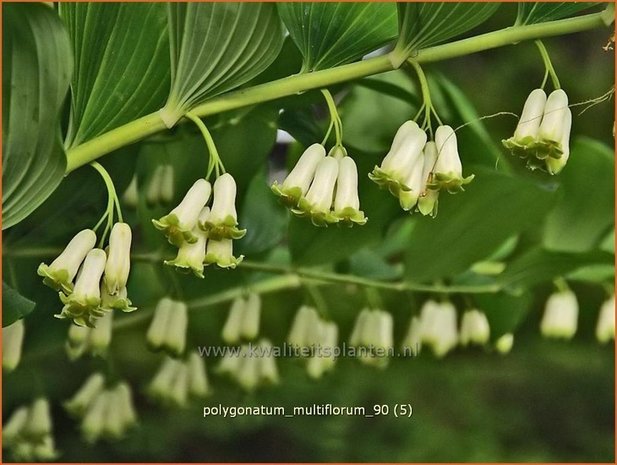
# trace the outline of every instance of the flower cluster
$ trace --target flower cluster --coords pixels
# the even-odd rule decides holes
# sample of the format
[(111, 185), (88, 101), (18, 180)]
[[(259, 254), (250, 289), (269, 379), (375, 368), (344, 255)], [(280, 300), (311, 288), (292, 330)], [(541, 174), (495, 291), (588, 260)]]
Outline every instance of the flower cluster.
[(150, 325), (146, 337), (148, 346), (153, 350), (163, 350), (173, 355), (178, 356), (184, 352), (186, 344), (186, 334), (188, 323), (188, 309), (185, 303), (180, 301), (174, 301), (168, 297), (164, 297), (158, 302)]
[(38, 268), (38, 274), (44, 278), (44, 283), (59, 291), (60, 299), (64, 305), (61, 313), (56, 317), (72, 319), (77, 325), (95, 327), (97, 319), (114, 310), (129, 312), (135, 310), (127, 296), (127, 284), (130, 268), (130, 249), (132, 236), (130, 227), (125, 223), (118, 222), (114, 224), (110, 234), (107, 252), (99, 248), (95, 248), (96, 238), (94, 231), (87, 229), (80, 232), (72, 239), (62, 253), (49, 265), (42, 263)]
[(223, 356), (217, 369), (219, 373), (227, 375), (247, 391), (252, 391), (262, 384), (277, 384), (279, 380), (278, 371), (273, 353), (273, 348), (271, 342), (266, 339), (262, 339), (255, 344), (251, 343), (240, 346), (240, 351), (229, 351)]
[(281, 185), (276, 182), (271, 186), (272, 191), (281, 198), (282, 202), (290, 208), (293, 213), (301, 217), (309, 217), (315, 226), (325, 226), (340, 222), (348, 226), (365, 224), (367, 220), (360, 208), (360, 204), (358, 192), (358, 174), (357, 167), (353, 159), (348, 156), (345, 149), (341, 146), (335, 146), (326, 157), (325, 148), (320, 144), (314, 144), (307, 148)]
[(415, 122), (410, 120), (404, 123), (398, 130), (393, 140), (390, 150), (382, 161), (381, 166), (376, 166), (369, 175), (370, 179), (399, 199), (400, 206), (407, 212), (415, 209), (425, 215), (435, 216), (437, 212), (439, 191), (444, 190), (454, 193), (464, 190), (463, 186), (471, 182), (474, 176), (463, 177), (461, 160), (458, 151), (456, 135), (453, 129), (446, 125), (437, 127), (434, 141), (427, 141), (427, 133)]
[(312, 348), (315, 352), (308, 358), (307, 367), (307, 372), (310, 377), (316, 379), (321, 377), (324, 373), (333, 369), (335, 364), (334, 348), (338, 345), (338, 329), (337, 324), (321, 319), (315, 308), (307, 306), (302, 306), (298, 311), (294, 318), (287, 340), (292, 347), (307, 348)]
[(568, 105), (568, 98), (565, 92), (560, 89), (554, 91), (547, 97), (543, 89), (535, 89), (529, 95), (524, 105), (520, 119), (513, 136), (502, 142), (513, 154), (525, 160), (527, 167), (533, 170), (539, 168), (554, 174), (559, 173), (566, 164), (569, 157), (569, 142), (572, 120), (572, 115)]
[(95, 356), (105, 356), (112, 339), (112, 331), (113, 313), (108, 313), (99, 319), (95, 328), (83, 327), (71, 323), (65, 347), (69, 359), (76, 360), (84, 354), (88, 352)]
[(170, 357), (166, 357), (157, 373), (149, 385), (147, 391), (149, 396), (153, 399), (165, 405), (171, 405), (181, 407), (185, 407), (191, 398), (202, 398), (208, 395), (209, 391), (209, 385), (205, 366), (203, 360), (196, 352), (191, 352), (186, 361), (177, 360)]
[(8, 448), (15, 460), (24, 462), (41, 461), (46, 462), (55, 460), (58, 456), (52, 435), (52, 422), (49, 404), (46, 398), (37, 398), (29, 407), (25, 406), (19, 407), (10, 417), (2, 429), (2, 448)]
[(373, 310), (366, 308), (359, 313), (349, 339), (349, 345), (365, 349), (358, 351), (358, 356), (363, 363), (380, 367), (385, 367), (388, 363), (388, 356), (393, 347), (393, 320), (391, 315), (387, 312), (380, 310)]
[(3, 370), (10, 372), (14, 370), (18, 365), (21, 359), (22, 349), (25, 330), (23, 319), (19, 319), (10, 325), (2, 328), (2, 364)]
[(255, 293), (251, 293), (245, 298), (240, 296), (234, 300), (230, 309), (228, 317), (222, 331), (222, 340), (229, 344), (236, 344), (242, 339), (249, 340), (254, 339), (258, 336), (261, 311), (261, 300), (259, 294)]
[[(237, 215), (235, 206), (236, 186), (234, 178), (227, 173), (216, 178), (213, 188), (206, 179), (198, 179), (189, 190), (179, 205), (168, 214), (157, 220), (151, 220), (156, 228), (164, 232), (169, 242), (179, 248), (176, 259), (164, 262), (181, 270), (192, 271), (196, 276), (203, 278), (204, 265), (215, 264), (222, 268), (235, 268), (242, 258), (233, 256), (233, 239), (240, 239), (247, 231), (238, 229)], [(207, 206), (212, 192), (212, 207)]]
[(75, 417), (82, 419), (81, 430), (85, 440), (91, 443), (97, 442), (99, 438), (114, 439), (122, 438), (129, 429), (136, 424), (137, 419), (133, 404), (131, 390), (127, 382), (121, 382), (112, 388), (105, 388), (105, 379), (101, 374), (97, 373), (91, 376), (71, 399), (64, 404), (66, 410)]

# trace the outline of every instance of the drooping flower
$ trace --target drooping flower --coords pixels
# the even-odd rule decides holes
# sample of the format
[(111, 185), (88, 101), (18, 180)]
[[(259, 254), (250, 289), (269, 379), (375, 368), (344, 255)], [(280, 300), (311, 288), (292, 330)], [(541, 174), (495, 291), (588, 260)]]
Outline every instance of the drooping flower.
[(186, 362), (189, 372), (189, 392), (191, 396), (198, 397), (206, 397), (209, 393), (209, 384), (206, 370), (204, 362), (197, 352), (191, 352)]
[(183, 361), (166, 357), (157, 373), (149, 385), (147, 392), (151, 398), (167, 406), (176, 406), (183, 407), (187, 405), (188, 401), (192, 399), (205, 397), (209, 392), (207, 376), (203, 361), (197, 353), (193, 352), (189, 356), (187, 360)]
[(406, 355), (413, 355), (415, 356), (419, 354), (422, 346), (422, 342), (421, 321), (419, 317), (415, 316), (411, 318), (409, 325), (408, 330), (402, 343), (402, 348)]
[(346, 155), (338, 161), (339, 164), (334, 203), (334, 215), (347, 225), (351, 226), (354, 224), (364, 225), (367, 221), (363, 211), (360, 210), (360, 204), (358, 192), (358, 176), (357, 167), (353, 159)]
[(422, 165), (422, 152), (427, 140), (427, 134), (413, 121), (406, 121), (398, 130), (393, 140), (390, 150), (383, 160), (380, 167), (375, 166), (374, 170), (369, 174), (369, 178), (383, 188), (388, 188), (391, 193), (396, 197), (400, 197), (401, 191), (405, 192), (411, 189), (407, 183), (413, 170), (418, 164)]
[(111, 231), (109, 239), (109, 246), (103, 282), (109, 295), (113, 296), (118, 295), (121, 290), (126, 288), (130, 270), (130, 251), (132, 236), (131, 230), (128, 224), (119, 222), (114, 225)]
[(446, 190), (450, 193), (455, 193), (464, 190), (463, 186), (473, 181), (474, 175), (463, 177), (462, 172), (462, 165), (458, 151), (457, 140), (454, 130), (448, 125), (443, 126), (439, 126), (435, 132), (435, 142), (438, 154), (432, 177), (429, 186), (433, 189)]
[(604, 344), (610, 340), (615, 338), (615, 297), (614, 294), (610, 298), (605, 301), (601, 306), (596, 326), (595, 334), (598, 341)]
[(556, 174), (562, 170), (569, 157), (569, 142), (572, 120), (571, 112), (568, 106), (568, 96), (561, 88), (554, 91), (547, 98), (545, 92), (541, 89), (536, 89), (530, 93), (525, 103), (521, 117), (513, 137), (501, 142), (515, 155), (526, 160), (527, 167), (532, 170), (538, 168), (545, 170), (552, 174)]
[(117, 310), (128, 313), (136, 310), (138, 308), (132, 305), (132, 301), (127, 297), (128, 292), (126, 287), (120, 288), (116, 295), (110, 295), (107, 290), (106, 286), (102, 283), (101, 288), (101, 302), (100, 307), (103, 311), (103, 313)]
[(45, 462), (56, 460), (59, 455), (53, 440), (51, 418), (49, 414), (49, 406), (47, 400), (43, 398), (38, 398), (28, 407), (19, 407), (9, 418), (2, 431), (3, 448), (8, 448), (14, 460), (22, 462), (40, 461)]
[(122, 201), (124, 205), (130, 208), (134, 209), (138, 206), (139, 200), (138, 183), (137, 179), (137, 175), (135, 174), (130, 181), (129, 185), (125, 191), (122, 196)]
[(499, 353), (504, 355), (510, 352), (513, 346), (514, 341), (514, 337), (512, 333), (507, 333), (499, 337), (495, 343), (495, 348)]
[(315, 308), (303, 305), (299, 309), (294, 318), (287, 340), (288, 344), (297, 347), (308, 347), (313, 341), (313, 335), (315, 327), (319, 324), (319, 315)]
[(238, 229), (237, 213), (235, 205), (236, 195), (236, 184), (234, 179), (229, 173), (225, 173), (217, 178), (214, 184), (213, 191), (213, 201), (212, 208), (208, 217), (204, 222), (200, 222), (200, 227), (208, 232), (208, 238), (217, 241), (225, 239), (240, 239), (246, 234), (246, 230), (242, 230)]
[(162, 349), (176, 356), (184, 352), (186, 345), (186, 332), (188, 325), (188, 309), (185, 302), (175, 301), (165, 296), (158, 302), (149, 328), (146, 335), (147, 344), (153, 350), (157, 350)]
[(428, 141), (424, 148), (424, 157), (422, 173), (422, 189), (417, 204), (418, 211), (425, 216), (429, 215), (432, 217), (436, 217), (438, 210), (439, 189), (435, 190), (430, 188), (434, 170), (436, 166), (438, 155), (437, 147), (434, 141)]
[(25, 330), (23, 319), (19, 319), (10, 325), (2, 328), (2, 364), (3, 370), (10, 372), (14, 370), (18, 365), (21, 359), (22, 349)]
[(45, 397), (40, 397), (35, 399), (30, 408), (27, 421), (23, 433), (24, 436), (34, 442), (40, 441), (45, 437), (51, 434), (52, 430), (52, 422), (49, 402)]
[(106, 418), (109, 405), (110, 396), (107, 390), (102, 390), (93, 400), (84, 414), (80, 427), (84, 439), (89, 443), (94, 443), (103, 435), (104, 431)]
[(490, 328), (488, 320), (484, 313), (476, 309), (472, 309), (465, 312), (462, 316), (460, 334), (460, 344), (466, 346), (470, 344), (475, 345), (483, 345), (487, 343), (490, 337)]
[(250, 340), (256, 338), (259, 332), (259, 328), (261, 309), (261, 300), (258, 293), (250, 293), (247, 298), (239, 297), (234, 300), (230, 309), (228, 318), (223, 328), (222, 335), (223, 340), (229, 344), (233, 344), (237, 343), (242, 339)]
[(540, 325), (540, 329), (543, 336), (553, 338), (571, 339), (576, 332), (579, 308), (576, 296), (571, 290), (564, 290), (552, 294), (546, 302), (545, 311)]
[[(249, 392), (264, 384), (277, 384), (279, 380), (278, 372), (270, 341), (263, 339), (256, 344), (251, 351), (247, 345), (241, 346), (240, 354), (228, 355), (227, 360), (222, 360), (219, 371), (227, 374), (244, 389)], [(230, 359), (237, 359), (231, 363)]]
[(86, 256), (72, 292), (68, 296), (61, 292), (59, 295), (64, 306), (60, 314), (55, 316), (59, 318), (68, 318), (73, 320), (76, 324), (88, 326), (94, 326), (94, 321), (105, 313), (100, 307), (101, 301), (100, 285), (102, 276), (104, 272), (107, 258), (105, 252), (101, 249), (92, 249)]
[[(194, 275), (200, 278), (204, 278), (203, 270), (204, 268), (204, 261), (206, 254), (206, 249), (207, 233), (197, 226), (193, 230), (193, 234), (197, 240), (192, 243), (185, 242), (180, 246), (176, 259), (163, 261), (167, 265), (173, 266), (181, 270), (188, 270), (192, 271)], [(200, 213), (198, 222), (205, 222), (208, 218), (210, 214), (210, 207), (204, 207)]]
[(67, 340), (65, 347), (68, 355), (72, 361), (80, 357), (85, 353), (89, 352), (94, 356), (105, 356), (112, 339), (112, 321), (113, 313), (108, 313), (97, 320), (93, 328), (79, 326), (75, 324), (71, 324), (69, 330)]
[(221, 268), (229, 268), (234, 269), (243, 260), (244, 256), (235, 257), (233, 254), (233, 243), (232, 239), (222, 239), (218, 240), (208, 239), (206, 246), (206, 254), (203, 262), (208, 265), (215, 264)]
[(313, 329), (311, 338), (316, 347), (317, 352), (308, 359), (307, 366), (307, 372), (309, 376), (314, 379), (321, 378), (325, 372), (332, 370), (336, 361), (336, 356), (334, 351), (338, 344), (338, 327), (334, 322), (330, 322), (319, 320)]
[(174, 169), (172, 164), (163, 164), (157, 166), (151, 176), (146, 191), (146, 202), (150, 205), (155, 205), (161, 203), (168, 203), (173, 200), (174, 192)]
[(374, 310), (364, 309), (359, 314), (351, 334), (349, 341), (350, 345), (358, 347), (358, 355), (360, 360), (364, 363), (380, 367), (385, 367), (388, 362), (388, 354), (391, 350), (393, 346), (393, 323), (392, 316), (387, 312), (379, 310)]
[(297, 206), (300, 199), (306, 195), (313, 180), (318, 164), (325, 158), (326, 154), (325, 148), (320, 144), (313, 144), (305, 150), (294, 167), (280, 186), (277, 182), (274, 182), (271, 188), (274, 193), (279, 196), (282, 202), (289, 207), (293, 208)]
[(423, 306), (421, 310), (421, 327), (422, 341), (423, 345), (430, 346), (435, 356), (440, 358), (444, 356), (457, 345), (458, 341), (457, 319), (456, 310), (453, 304), (449, 302), (438, 303), (432, 300), (428, 300)]
[(104, 390), (105, 382), (103, 375), (99, 373), (95, 373), (88, 378), (84, 384), (75, 394), (72, 398), (64, 403), (65, 409), (72, 415), (79, 417), (83, 416), (83, 415), (96, 397)]
[(331, 223), (337, 223), (340, 219), (332, 213), (331, 208), (333, 201), (339, 167), (338, 159), (328, 156), (321, 160), (317, 166), (314, 178), (306, 195), (299, 200), (297, 208), (292, 209), (292, 212), (299, 216), (305, 217), (309, 217), (315, 226), (326, 226)]
[(209, 182), (204, 179), (198, 179), (188, 191), (180, 204), (169, 213), (158, 220), (152, 220), (155, 227), (164, 232), (170, 243), (179, 247), (185, 242), (193, 243), (197, 241), (197, 237), (193, 234), (193, 230), (197, 225), (199, 216), (209, 200), (212, 188)]
[(78, 271), (80, 266), (88, 254), (94, 247), (96, 243), (96, 234), (91, 229), (85, 229), (75, 235), (60, 255), (49, 265), (42, 263), (39, 266), (37, 271), (38, 275), (44, 277), (43, 282), (54, 289), (68, 293), (72, 292), (73, 288), (73, 281)]

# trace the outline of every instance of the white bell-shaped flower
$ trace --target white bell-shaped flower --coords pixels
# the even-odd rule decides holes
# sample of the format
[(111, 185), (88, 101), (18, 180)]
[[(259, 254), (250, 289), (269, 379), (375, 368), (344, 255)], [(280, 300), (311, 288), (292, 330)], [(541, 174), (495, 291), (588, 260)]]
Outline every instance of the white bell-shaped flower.
[(457, 345), (458, 341), (457, 318), (455, 306), (448, 302), (438, 303), (429, 299), (423, 306), (421, 310), (421, 325), (422, 343), (428, 346), (430, 346), (435, 356), (440, 358), (444, 356)]
[[(204, 262), (206, 254), (207, 233), (196, 226), (192, 232), (197, 241), (192, 243), (186, 242), (179, 247), (176, 259), (163, 261), (166, 265), (173, 266), (182, 271), (192, 271), (195, 276), (203, 279)], [(206, 221), (210, 214), (210, 207), (204, 207), (200, 213), (199, 217), (199, 221)]]
[(222, 239), (218, 240), (208, 239), (206, 247), (206, 254), (204, 259), (204, 263), (209, 265), (214, 264), (221, 268), (229, 268), (234, 269), (243, 260), (244, 256), (235, 257), (233, 254), (233, 243), (232, 239)]
[(488, 320), (484, 313), (476, 309), (472, 309), (465, 312), (462, 316), (460, 334), (460, 344), (466, 346), (470, 344), (475, 345), (484, 345), (489, 341), (490, 335), (490, 328)]
[(435, 142), (437, 150), (437, 159), (433, 173), (433, 178), (431, 187), (434, 189), (444, 189), (451, 193), (455, 193), (463, 190), (464, 185), (469, 183), (473, 180), (474, 174), (464, 178), (462, 174), (462, 165), (458, 151), (457, 138), (454, 130), (448, 125), (439, 126), (435, 132)]
[(171, 386), (168, 399), (173, 404), (181, 408), (185, 407), (188, 403), (189, 399), (189, 374), (188, 369), (184, 364), (180, 362), (176, 370), (174, 379)]
[(517, 126), (515, 130), (514, 135), (511, 141), (516, 144), (521, 148), (529, 146), (536, 141), (542, 120), (547, 99), (546, 92), (542, 89), (534, 89), (529, 95), (525, 103)]
[(169, 401), (174, 382), (177, 373), (182, 364), (180, 361), (169, 357), (165, 357), (158, 371), (148, 386), (146, 391), (149, 396), (154, 399), (165, 403)]
[(413, 121), (406, 121), (398, 130), (393, 140), (392, 145), (390, 150), (383, 160), (380, 167), (375, 167), (373, 171), (369, 175), (370, 179), (383, 188), (388, 188), (393, 195), (398, 197), (401, 190), (408, 191), (411, 187), (407, 185), (408, 179), (412, 171), (418, 164), (422, 164), (422, 152), (427, 140), (427, 134)]
[(145, 198), (148, 205), (155, 205), (159, 203), (162, 178), (164, 173), (164, 165), (157, 165), (151, 175), (148, 181), (145, 194)]
[(23, 319), (19, 319), (10, 325), (2, 328), (2, 368), (8, 372), (13, 371), (18, 365), (21, 359), (23, 342), (25, 331), (25, 327)]
[(282, 201), (291, 208), (296, 207), (299, 201), (308, 191), (313, 180), (318, 164), (325, 158), (326, 154), (325, 148), (320, 144), (316, 143), (308, 147), (301, 156), (296, 164), (280, 186), (276, 181), (271, 187), (272, 191), (281, 198)]
[(358, 315), (356, 319), (351, 333), (349, 339), (349, 345), (354, 346), (358, 346), (365, 345), (368, 338), (368, 324), (370, 319), (371, 319), (370, 315), (371, 311), (367, 308), (363, 308)]
[(130, 270), (130, 251), (132, 236), (131, 230), (128, 224), (119, 222), (114, 225), (111, 231), (109, 239), (109, 249), (105, 268), (104, 283), (110, 296), (117, 295), (121, 289), (126, 288)]
[(83, 417), (80, 427), (84, 439), (89, 443), (95, 443), (105, 432), (106, 420), (111, 398), (109, 391), (105, 390), (96, 395)]
[(579, 308), (576, 296), (571, 290), (564, 290), (552, 294), (549, 298), (546, 303), (544, 314), (540, 325), (540, 329), (543, 336), (553, 338), (571, 339), (576, 334)]
[(223, 328), (222, 335), (223, 340), (229, 344), (236, 344), (242, 339), (250, 340), (257, 337), (259, 330), (261, 307), (261, 300), (258, 294), (254, 293), (250, 293), (247, 298), (239, 297), (234, 300), (230, 309), (228, 318)]
[(339, 168), (338, 160), (333, 157), (327, 156), (320, 161), (316, 169), (315, 175), (306, 196), (302, 197), (298, 203), (298, 207), (291, 210), (297, 215), (309, 217), (315, 226), (326, 226), (331, 223), (335, 223), (340, 220), (331, 211)]
[(192, 232), (198, 221), (199, 215), (208, 202), (212, 189), (210, 183), (204, 179), (198, 179), (189, 190), (179, 205), (168, 214), (157, 220), (152, 220), (155, 227), (164, 232), (170, 243), (179, 247), (185, 242), (194, 242), (198, 239)]
[(68, 295), (73, 289), (73, 281), (78, 271), (80, 266), (89, 252), (95, 247), (96, 241), (96, 233), (88, 228), (75, 235), (60, 255), (49, 265), (41, 263), (38, 268), (37, 273), (44, 278), (43, 282), (54, 289), (62, 291)]
[(102, 249), (92, 249), (87, 255), (80, 270), (72, 293), (67, 296), (60, 292), (60, 298), (64, 306), (60, 314), (55, 316), (62, 318), (69, 318), (74, 320), (77, 324), (84, 325), (93, 326), (95, 318), (101, 316), (101, 312), (99, 308), (101, 301), (100, 284), (105, 268), (107, 256)]
[(235, 344), (239, 342), (241, 337), (241, 332), (244, 315), (244, 310), (246, 306), (246, 299), (243, 297), (238, 297), (233, 300), (227, 319), (222, 330), (222, 340), (228, 344)]
[(501, 354), (505, 355), (510, 352), (513, 346), (514, 341), (514, 337), (512, 333), (506, 333), (501, 336), (496, 340), (495, 345), (496, 350)]
[(392, 317), (389, 313), (379, 310), (372, 310), (364, 309), (359, 315), (357, 319), (349, 341), (350, 345), (358, 347), (358, 355), (361, 361), (368, 364), (380, 367), (385, 367), (388, 362), (388, 356), (393, 346), (393, 322)]
[(189, 373), (189, 392), (191, 396), (198, 397), (206, 397), (209, 393), (209, 384), (206, 370), (204, 362), (197, 352), (192, 352), (189, 356), (187, 362)]
[(422, 345), (422, 326), (421, 321), (419, 317), (415, 316), (411, 318), (407, 332), (404, 339), (403, 338), (402, 347), (405, 356), (415, 356), (419, 355)]
[(122, 419), (125, 431), (128, 427), (129, 428), (137, 423), (137, 416), (134, 405), (130, 386), (125, 382), (121, 382), (116, 386), (117, 398), (117, 404), (116, 408), (122, 413)]
[(159, 198), (162, 203), (168, 203), (172, 201), (174, 196), (174, 168), (172, 164), (163, 165), (163, 170), (161, 175), (160, 184)]
[(157, 350), (162, 349), (174, 355), (179, 355), (184, 352), (186, 344), (186, 333), (188, 325), (188, 308), (184, 302), (176, 301), (164, 296), (158, 303), (155, 309), (154, 315), (146, 335), (146, 340), (149, 347), (153, 350)]
[(20, 438), (28, 421), (29, 413), (29, 408), (23, 405), (14, 411), (2, 428), (2, 439), (3, 447), (8, 447), (14, 445)]
[(52, 422), (49, 401), (45, 398), (42, 397), (35, 399), (30, 408), (27, 421), (23, 432), (24, 436), (33, 441), (39, 441), (52, 432)]
[(84, 384), (75, 394), (72, 398), (64, 403), (65, 409), (72, 415), (80, 417), (84, 414), (97, 396), (104, 390), (105, 380), (102, 374), (98, 373), (95, 373), (88, 378)]
[(278, 384), (279, 380), (278, 368), (277, 367), (276, 360), (273, 354), (273, 347), (270, 341), (266, 339), (263, 339), (259, 341), (258, 345), (260, 349), (261, 355), (258, 360), (259, 362), (259, 375), (260, 381), (269, 384)]
[(295, 316), (287, 338), (287, 341), (290, 346), (299, 348), (311, 346), (309, 345), (313, 343), (313, 333), (320, 320), (317, 312), (315, 308), (303, 305), (298, 311)]
[(425, 216), (429, 215), (434, 218), (437, 214), (438, 208), (439, 189), (431, 189), (433, 178), (433, 173), (436, 166), (438, 155), (437, 147), (434, 141), (428, 141), (423, 150), (424, 156), (422, 174), (422, 190), (417, 203), (417, 207), (421, 214)]
[(424, 169), (424, 164), (425, 156), (423, 151), (417, 163), (415, 163), (408, 176), (404, 184), (408, 187), (408, 190), (400, 190), (398, 197), (401, 208), (406, 211), (412, 210), (417, 204), (421, 194), (424, 189), (425, 183), (423, 175)]
[(615, 296), (613, 295), (609, 299), (604, 302), (601, 306), (596, 326), (595, 333), (597, 340), (601, 343), (605, 344), (610, 340), (614, 340), (615, 336)]
[(313, 331), (313, 338), (316, 345), (317, 352), (310, 357), (307, 362), (307, 372), (309, 376), (314, 379), (321, 378), (325, 372), (333, 369), (336, 359), (335, 352), (338, 342), (338, 327), (334, 322), (318, 321)]
[(134, 209), (138, 207), (139, 201), (139, 193), (137, 175), (135, 174), (132, 178), (128, 186), (124, 192), (122, 196), (122, 201), (125, 206)]
[(549, 95), (544, 108), (543, 117), (538, 132), (538, 136), (540, 140), (553, 143), (558, 144), (562, 141), (564, 130), (564, 124), (565, 118), (568, 108), (568, 98), (566, 93), (561, 89), (557, 89)]
[(367, 219), (364, 215), (364, 212), (360, 210), (360, 204), (358, 190), (358, 175), (356, 163), (348, 155), (339, 160), (339, 166), (334, 204), (334, 215), (351, 227), (354, 223), (361, 225), (366, 223)]
[(112, 339), (112, 335), (113, 313), (110, 312), (97, 320), (95, 327), (90, 329), (89, 342), (89, 348), (92, 354), (95, 355), (105, 356), (106, 354)]
[(572, 115), (571, 111), (568, 107), (564, 112), (564, 116), (562, 132), (562, 138), (560, 142), (560, 147), (561, 155), (557, 158), (550, 156), (546, 158), (546, 164), (548, 172), (553, 175), (558, 174), (566, 166), (570, 153), (570, 142), (569, 144), (572, 121)]
[(146, 340), (148, 345), (151, 349), (155, 350), (161, 347), (165, 341), (167, 329), (169, 324), (170, 313), (175, 305), (173, 300), (168, 297), (163, 297), (157, 304), (154, 311), (154, 314), (147, 332), (146, 335)]
[(229, 173), (225, 173), (217, 178), (214, 184), (213, 191), (213, 202), (211, 211), (207, 220), (199, 225), (208, 232), (208, 237), (213, 240), (230, 239), (240, 239), (246, 234), (246, 230), (242, 230), (238, 229), (237, 214), (235, 204), (237, 187), (234, 179)]

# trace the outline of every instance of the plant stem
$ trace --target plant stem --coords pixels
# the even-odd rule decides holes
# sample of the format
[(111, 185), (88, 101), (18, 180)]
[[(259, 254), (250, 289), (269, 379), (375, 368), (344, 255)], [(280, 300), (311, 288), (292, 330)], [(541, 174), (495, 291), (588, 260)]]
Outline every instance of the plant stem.
[[(539, 40), (536, 40), (535, 43), (539, 51), (545, 66), (546, 72), (550, 75), (553, 85), (554, 89), (556, 90), (561, 88), (560, 83), (547, 50), (543, 43)], [(543, 89), (545, 84), (546, 79), (546, 75), (545, 75), (542, 86)]]
[[(322, 88), (394, 69), (390, 55), (386, 55), (325, 70), (291, 76), (229, 93), (211, 100), (194, 108), (192, 113), (200, 117), (211, 115), (288, 96), (312, 89)], [(573, 33), (606, 26), (606, 12), (601, 12), (577, 17), (531, 25), (515, 26), (465, 39), (421, 50), (413, 57), (414, 61), (421, 63), (438, 61), (466, 55), (503, 46), (515, 44), (521, 41)], [(67, 173), (95, 160), (101, 156), (167, 129), (158, 111), (112, 130), (67, 151)]]

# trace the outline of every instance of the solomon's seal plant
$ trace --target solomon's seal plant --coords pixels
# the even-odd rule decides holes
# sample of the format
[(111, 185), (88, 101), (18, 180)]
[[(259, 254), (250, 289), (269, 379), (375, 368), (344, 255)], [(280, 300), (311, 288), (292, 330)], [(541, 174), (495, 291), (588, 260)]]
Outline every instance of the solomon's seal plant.
[[(477, 445), (475, 458), (524, 460), (530, 453), (515, 448), (528, 438), (502, 437), (504, 430), (486, 432), (495, 416), (482, 393), (503, 392), (515, 385), (524, 398), (538, 399), (550, 418), (563, 414), (561, 398), (577, 395), (577, 420), (588, 435), (564, 432), (560, 442), (577, 444), (577, 452), (553, 449), (552, 428), (534, 428), (535, 417), (505, 396), (498, 415), (516, 418), (535, 432), (533, 454), (552, 460), (607, 461), (614, 432), (589, 412), (610, 411), (613, 380), (611, 347), (614, 340), (614, 116), (606, 102), (613, 98), (612, 4), (520, 2), (517, 16), (496, 2), (221, 2), (62, 2), (55, 4), (3, 3), (3, 174), (2, 185), (4, 454), (9, 461), (50, 461), (120, 460), (237, 460), (239, 452), (263, 461), (309, 459), (405, 460), (465, 461), (434, 444), (459, 444), (464, 431), (441, 427), (443, 411), (457, 411), (488, 442)], [(207, 402), (227, 406), (338, 404), (412, 405), (425, 417), (414, 428), (383, 413), (382, 418), (314, 416), (315, 425), (274, 415), (234, 420), (232, 440), (225, 416), (204, 421), (194, 408)], [(252, 446), (249, 437), (270, 445), (270, 435), (298, 440), (298, 450)], [(539, 371), (548, 382), (572, 375), (567, 387), (536, 390)], [(353, 450), (341, 439), (354, 437)], [(373, 421), (367, 437), (363, 421)], [(493, 50), (475, 61), (474, 53)]]

